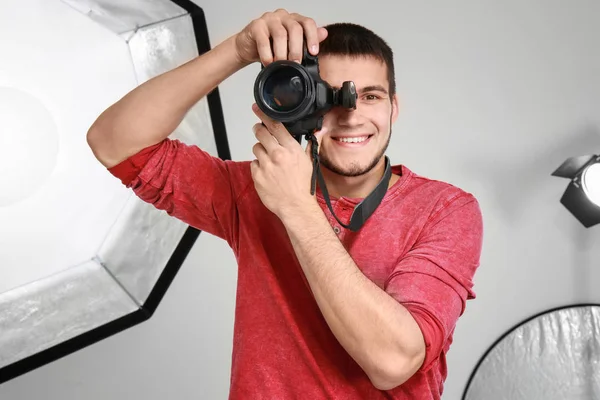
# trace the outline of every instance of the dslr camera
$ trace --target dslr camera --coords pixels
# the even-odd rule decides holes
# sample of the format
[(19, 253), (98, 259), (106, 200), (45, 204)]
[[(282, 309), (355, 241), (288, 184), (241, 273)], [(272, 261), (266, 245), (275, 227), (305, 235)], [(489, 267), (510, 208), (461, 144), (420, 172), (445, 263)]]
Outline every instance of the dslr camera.
[(348, 109), (355, 109), (357, 96), (355, 85), (353, 81), (347, 81), (338, 89), (331, 86), (320, 77), (319, 71), (318, 56), (313, 56), (308, 51), (304, 42), (303, 57), (301, 63), (287, 60), (274, 61), (267, 66), (262, 65), (254, 86), (254, 95), (257, 105), (267, 116), (282, 123), (296, 140), (301, 144), (302, 136), (314, 133), (322, 127), (323, 115), (333, 107), (338, 106)]

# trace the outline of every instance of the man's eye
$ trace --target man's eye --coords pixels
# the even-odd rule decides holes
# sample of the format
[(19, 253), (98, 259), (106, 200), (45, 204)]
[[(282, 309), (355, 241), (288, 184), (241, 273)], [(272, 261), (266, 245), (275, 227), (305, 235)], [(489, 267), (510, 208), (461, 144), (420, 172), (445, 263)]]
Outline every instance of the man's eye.
[(378, 96), (373, 94), (370, 94), (365, 96), (365, 98), (368, 100), (374, 100), (378, 98)]

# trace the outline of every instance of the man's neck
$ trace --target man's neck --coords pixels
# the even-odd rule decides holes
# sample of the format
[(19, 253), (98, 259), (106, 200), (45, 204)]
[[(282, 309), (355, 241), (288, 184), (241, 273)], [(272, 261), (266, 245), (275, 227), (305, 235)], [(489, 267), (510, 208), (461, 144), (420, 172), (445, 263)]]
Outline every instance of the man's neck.
[[(365, 198), (375, 189), (383, 177), (385, 170), (385, 160), (383, 157), (378, 164), (370, 171), (366, 174), (360, 176), (350, 177), (342, 176), (334, 173), (321, 165), (321, 170), (330, 198), (336, 198), (344, 197), (347, 198)], [(388, 187), (389, 188), (399, 179), (398, 175), (392, 174)]]

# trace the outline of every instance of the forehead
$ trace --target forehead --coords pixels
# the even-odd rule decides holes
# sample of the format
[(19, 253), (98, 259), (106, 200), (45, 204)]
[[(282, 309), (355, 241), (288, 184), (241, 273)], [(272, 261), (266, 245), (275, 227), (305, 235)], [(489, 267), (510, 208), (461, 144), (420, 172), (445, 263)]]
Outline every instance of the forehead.
[(385, 63), (373, 57), (355, 57), (332, 55), (319, 56), (319, 70), (321, 78), (334, 87), (340, 87), (344, 81), (354, 81), (357, 89), (367, 86), (376, 85), (381, 85), (387, 88), (388, 83), (387, 74), (387, 69)]

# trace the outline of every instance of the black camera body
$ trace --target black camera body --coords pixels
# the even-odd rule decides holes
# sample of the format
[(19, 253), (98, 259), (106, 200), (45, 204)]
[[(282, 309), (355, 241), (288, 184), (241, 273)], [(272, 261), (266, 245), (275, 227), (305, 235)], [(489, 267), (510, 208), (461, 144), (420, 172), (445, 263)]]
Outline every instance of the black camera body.
[(254, 84), (254, 95), (257, 105), (266, 115), (275, 120), (282, 122), (295, 139), (300, 143), (304, 135), (311, 134), (322, 128), (323, 115), (333, 107), (338, 106), (348, 109), (355, 109), (357, 96), (355, 85), (353, 81), (345, 81), (340, 89), (331, 87), (328, 83), (321, 79), (319, 71), (318, 56), (314, 56), (309, 53), (305, 43), (303, 57), (301, 63), (285, 60), (280, 60), (270, 63), (267, 67), (262, 66)]

